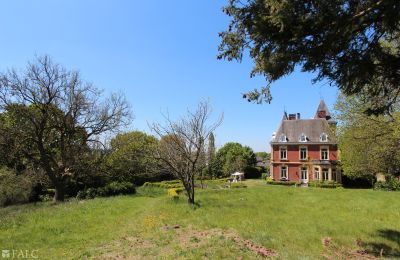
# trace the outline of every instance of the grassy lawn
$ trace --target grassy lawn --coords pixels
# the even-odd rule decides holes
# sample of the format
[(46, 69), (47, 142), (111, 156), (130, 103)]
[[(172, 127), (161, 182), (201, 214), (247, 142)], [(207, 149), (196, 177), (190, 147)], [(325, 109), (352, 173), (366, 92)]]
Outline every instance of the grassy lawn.
[(321, 258), (327, 256), (349, 258), (351, 253), (362, 249), (378, 255), (383, 248), (383, 256), (400, 258), (400, 193), (365, 190), (301, 188), (274, 186), (267, 186), (262, 181), (247, 180), (248, 188), (232, 189), (214, 189), (198, 190), (196, 199), (200, 205), (190, 208), (182, 195), (179, 201), (173, 201), (165, 195), (149, 196), (142, 190), (138, 195), (96, 199), (85, 201), (73, 201), (56, 205), (46, 203), (35, 205), (17, 206), (0, 209), (0, 249), (36, 249), (40, 258), (52, 259), (67, 258), (157, 258), (161, 259), (210, 258), (237, 258), (241, 256), (245, 259), (261, 257), (255, 250), (246, 245), (246, 241), (276, 251), (278, 259)]

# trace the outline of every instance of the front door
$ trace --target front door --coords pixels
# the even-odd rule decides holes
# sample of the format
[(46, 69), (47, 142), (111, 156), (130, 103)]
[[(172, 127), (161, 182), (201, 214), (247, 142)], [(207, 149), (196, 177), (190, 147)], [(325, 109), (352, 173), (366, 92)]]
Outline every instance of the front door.
[(301, 177), (300, 181), (303, 183), (308, 183), (308, 171), (306, 167), (302, 167), (301, 170)]

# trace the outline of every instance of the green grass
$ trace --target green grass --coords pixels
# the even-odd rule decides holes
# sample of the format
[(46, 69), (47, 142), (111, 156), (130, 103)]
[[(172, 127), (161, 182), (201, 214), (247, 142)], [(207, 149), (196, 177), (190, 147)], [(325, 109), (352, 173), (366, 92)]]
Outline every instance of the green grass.
[[(174, 201), (168, 198), (165, 191), (140, 189), (138, 195), (96, 199), (81, 202), (75, 201), (54, 205), (47, 203), (9, 207), (0, 209), (0, 249), (36, 249), (40, 257), (49, 259), (68, 258), (108, 258), (113, 257), (174, 259), (201, 258), (236, 258), (241, 255), (246, 259), (259, 257), (255, 252), (240, 246), (222, 232), (235, 233), (260, 245), (277, 251), (280, 259), (321, 258), (325, 255), (343, 254), (357, 250), (361, 247), (376, 253), (382, 248), (384, 256), (400, 257), (400, 193), (364, 190), (304, 188), (269, 186), (260, 181), (247, 180), (247, 188), (231, 189), (214, 189), (198, 190), (196, 199), (200, 205), (189, 207), (182, 195), (179, 201)], [(323, 246), (323, 238), (331, 238), (330, 247)], [(163, 227), (179, 225), (178, 229)], [(356, 241), (361, 241), (361, 246)]]

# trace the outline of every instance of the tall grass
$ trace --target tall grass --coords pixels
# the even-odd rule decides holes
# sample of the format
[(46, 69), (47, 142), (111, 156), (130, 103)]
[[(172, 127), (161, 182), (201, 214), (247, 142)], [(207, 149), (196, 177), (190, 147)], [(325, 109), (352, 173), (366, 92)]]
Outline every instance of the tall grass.
[[(176, 202), (168, 198), (165, 191), (138, 189), (138, 195), (95, 199), (82, 202), (75, 201), (57, 205), (45, 204), (9, 207), (0, 210), (0, 244), (3, 248), (26, 249), (38, 249), (41, 258), (53, 259), (63, 257), (70, 258), (116, 256), (124, 256), (170, 258), (209, 258), (236, 257), (240, 255), (251, 258), (258, 256), (245, 249), (238, 248), (232, 241), (212, 236), (209, 243), (187, 248), (181, 245), (177, 231), (164, 231), (163, 227), (178, 225), (180, 230), (209, 230), (214, 229), (233, 230), (243, 237), (268, 248), (276, 250), (282, 259), (305, 258), (320, 258), (327, 250), (321, 242), (324, 238), (328, 238), (339, 248), (350, 251), (356, 249), (360, 240), (372, 250), (374, 245), (385, 245), (385, 252), (400, 256), (400, 228), (400, 193), (366, 190), (328, 189), (267, 186), (260, 182), (250, 182), (247, 189), (198, 189), (197, 196), (198, 205), (194, 207), (187, 206), (185, 197)], [(128, 236), (148, 242), (149, 246), (138, 246), (129, 242)]]

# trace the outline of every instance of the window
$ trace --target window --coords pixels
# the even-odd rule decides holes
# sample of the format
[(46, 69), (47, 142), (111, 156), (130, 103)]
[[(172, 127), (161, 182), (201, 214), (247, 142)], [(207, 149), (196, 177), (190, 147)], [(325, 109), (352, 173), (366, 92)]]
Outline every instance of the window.
[(281, 147), (280, 150), (280, 159), (282, 160), (286, 160), (287, 158), (287, 148), (285, 147)]
[(287, 166), (281, 166), (281, 179), (287, 180), (288, 178)]
[(307, 137), (303, 132), (299, 138), (299, 141), (302, 142), (307, 142)]
[(329, 153), (327, 148), (321, 148), (321, 160), (328, 160), (329, 156)]
[(314, 169), (314, 179), (319, 180), (320, 178), (319, 173), (319, 169), (320, 168), (316, 167)]
[(287, 142), (287, 138), (286, 135), (282, 134), (281, 135), (279, 139), (279, 142)]
[(306, 160), (307, 158), (307, 148), (305, 147), (300, 147), (300, 160)]
[(301, 179), (304, 180), (308, 179), (308, 171), (306, 167), (302, 167), (301, 170)]
[(322, 169), (322, 175), (323, 181), (327, 181), (329, 179), (328, 175), (329, 177), (329, 173), (328, 169), (324, 168), (326, 169)]
[(320, 136), (320, 141), (323, 142), (327, 142), (328, 140), (328, 135), (324, 133), (323, 132)]
[(336, 182), (337, 180), (337, 173), (335, 168), (332, 168), (332, 180)]

